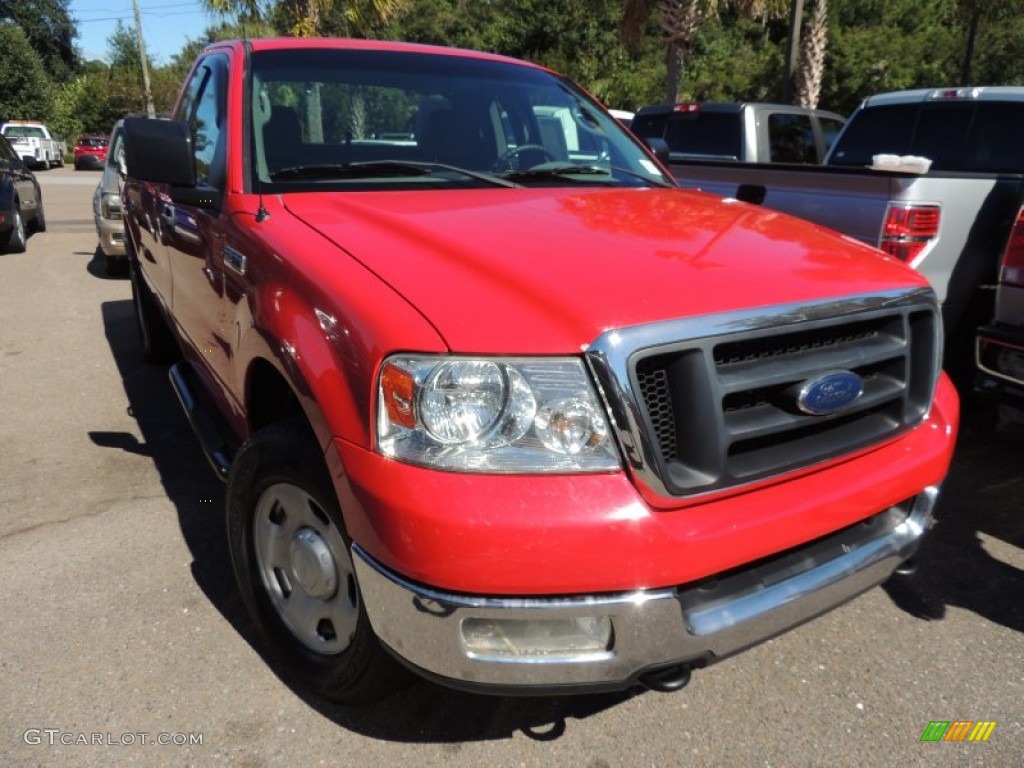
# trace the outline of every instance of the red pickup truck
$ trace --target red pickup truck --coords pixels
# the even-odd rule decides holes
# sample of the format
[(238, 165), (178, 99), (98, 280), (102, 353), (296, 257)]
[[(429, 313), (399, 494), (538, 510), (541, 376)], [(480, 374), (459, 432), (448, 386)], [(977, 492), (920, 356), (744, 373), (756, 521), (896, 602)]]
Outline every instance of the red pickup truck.
[(423, 46), (351, 40), (264, 39), (210, 44), (192, 67), (171, 121), (125, 119), (127, 177), (124, 189), (126, 244), (144, 354), (152, 360), (178, 358), (170, 378), (213, 466), (224, 479), (231, 558), (241, 593), (268, 647), (299, 685), (336, 702), (357, 703), (385, 695), (411, 670), (449, 685), (493, 693), (682, 688), (691, 671), (776, 635), (885, 580), (912, 555), (926, 529), (953, 451), (958, 421), (957, 395), (940, 369), (941, 320), (935, 295), (920, 275), (873, 249), (782, 214), (679, 187), (656, 158), (581, 88), (544, 68), (495, 55)]

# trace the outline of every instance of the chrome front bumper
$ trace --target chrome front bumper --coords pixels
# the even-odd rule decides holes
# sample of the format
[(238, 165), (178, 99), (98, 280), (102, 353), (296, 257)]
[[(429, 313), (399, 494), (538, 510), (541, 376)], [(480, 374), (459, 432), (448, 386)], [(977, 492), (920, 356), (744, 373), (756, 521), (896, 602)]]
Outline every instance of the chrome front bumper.
[(126, 256), (123, 222), (121, 219), (108, 219), (94, 215), (100, 247), (104, 254), (108, 256)]
[[(371, 624), (378, 637), (400, 658), (427, 675), (456, 686), (500, 691), (510, 689), (610, 689), (631, 687), (644, 672), (682, 663), (703, 665), (745, 649), (830, 610), (888, 578), (916, 550), (931, 521), (938, 488), (932, 486), (914, 498), (816, 542), (699, 584), (624, 593), (544, 598), (504, 598), (445, 593), (408, 582), (377, 563), (357, 545), (353, 546), (356, 575)], [(572, 654), (489, 655), (474, 652), (467, 646), (462, 627), (467, 620), (566, 620), (595, 618), (610, 618), (612, 637), (604, 651)]]

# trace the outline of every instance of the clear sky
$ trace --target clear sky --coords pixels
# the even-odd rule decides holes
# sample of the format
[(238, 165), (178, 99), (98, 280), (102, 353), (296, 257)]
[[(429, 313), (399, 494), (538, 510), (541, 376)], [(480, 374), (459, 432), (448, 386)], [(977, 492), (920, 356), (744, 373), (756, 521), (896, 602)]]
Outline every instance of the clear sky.
[[(199, 0), (138, 0), (145, 46), (150, 58), (158, 65), (168, 64), (172, 56), (181, 51), (187, 40), (201, 38), (206, 27), (216, 23), (216, 17), (207, 14)], [(107, 59), (107, 40), (116, 29), (118, 19), (131, 31), (135, 29), (132, 0), (71, 0), (69, 11), (77, 26), (78, 36), (74, 42), (86, 60)]]

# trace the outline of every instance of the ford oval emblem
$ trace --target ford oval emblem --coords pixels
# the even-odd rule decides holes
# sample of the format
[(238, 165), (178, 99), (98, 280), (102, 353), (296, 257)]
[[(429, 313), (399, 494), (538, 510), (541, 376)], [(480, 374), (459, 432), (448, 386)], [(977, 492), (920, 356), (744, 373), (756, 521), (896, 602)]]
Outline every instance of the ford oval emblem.
[(863, 379), (854, 372), (847, 370), (833, 370), (807, 380), (800, 385), (796, 400), (797, 407), (804, 413), (817, 416), (833, 414), (847, 407), (857, 400), (863, 392)]

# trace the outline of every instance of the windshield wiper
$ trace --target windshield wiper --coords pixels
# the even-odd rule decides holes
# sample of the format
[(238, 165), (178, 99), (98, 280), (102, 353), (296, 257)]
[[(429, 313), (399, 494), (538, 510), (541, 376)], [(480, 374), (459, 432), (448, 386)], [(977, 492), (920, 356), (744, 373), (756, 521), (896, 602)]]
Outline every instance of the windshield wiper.
[(521, 186), (508, 180), (484, 173), (440, 163), (390, 160), (380, 160), (346, 163), (348, 164), (316, 164), (293, 166), (271, 172), (270, 177), (275, 180), (292, 178), (297, 179), (303, 178), (342, 179), (377, 178), (392, 178), (400, 176), (426, 176), (445, 171), (486, 182), (497, 186), (510, 187)]
[(502, 179), (517, 180), (552, 178), (563, 178), (569, 176), (611, 176), (613, 172), (626, 175), (640, 179), (652, 185), (669, 187), (673, 185), (632, 170), (611, 166), (601, 166), (589, 164), (567, 164), (569, 165), (543, 166), (523, 170), (506, 172), (501, 175)]
[(418, 176), (431, 174), (431, 169), (394, 161), (373, 161), (343, 164), (315, 164), (292, 166), (271, 172), (271, 179), (294, 178), (357, 178), (392, 177), (400, 175)]

